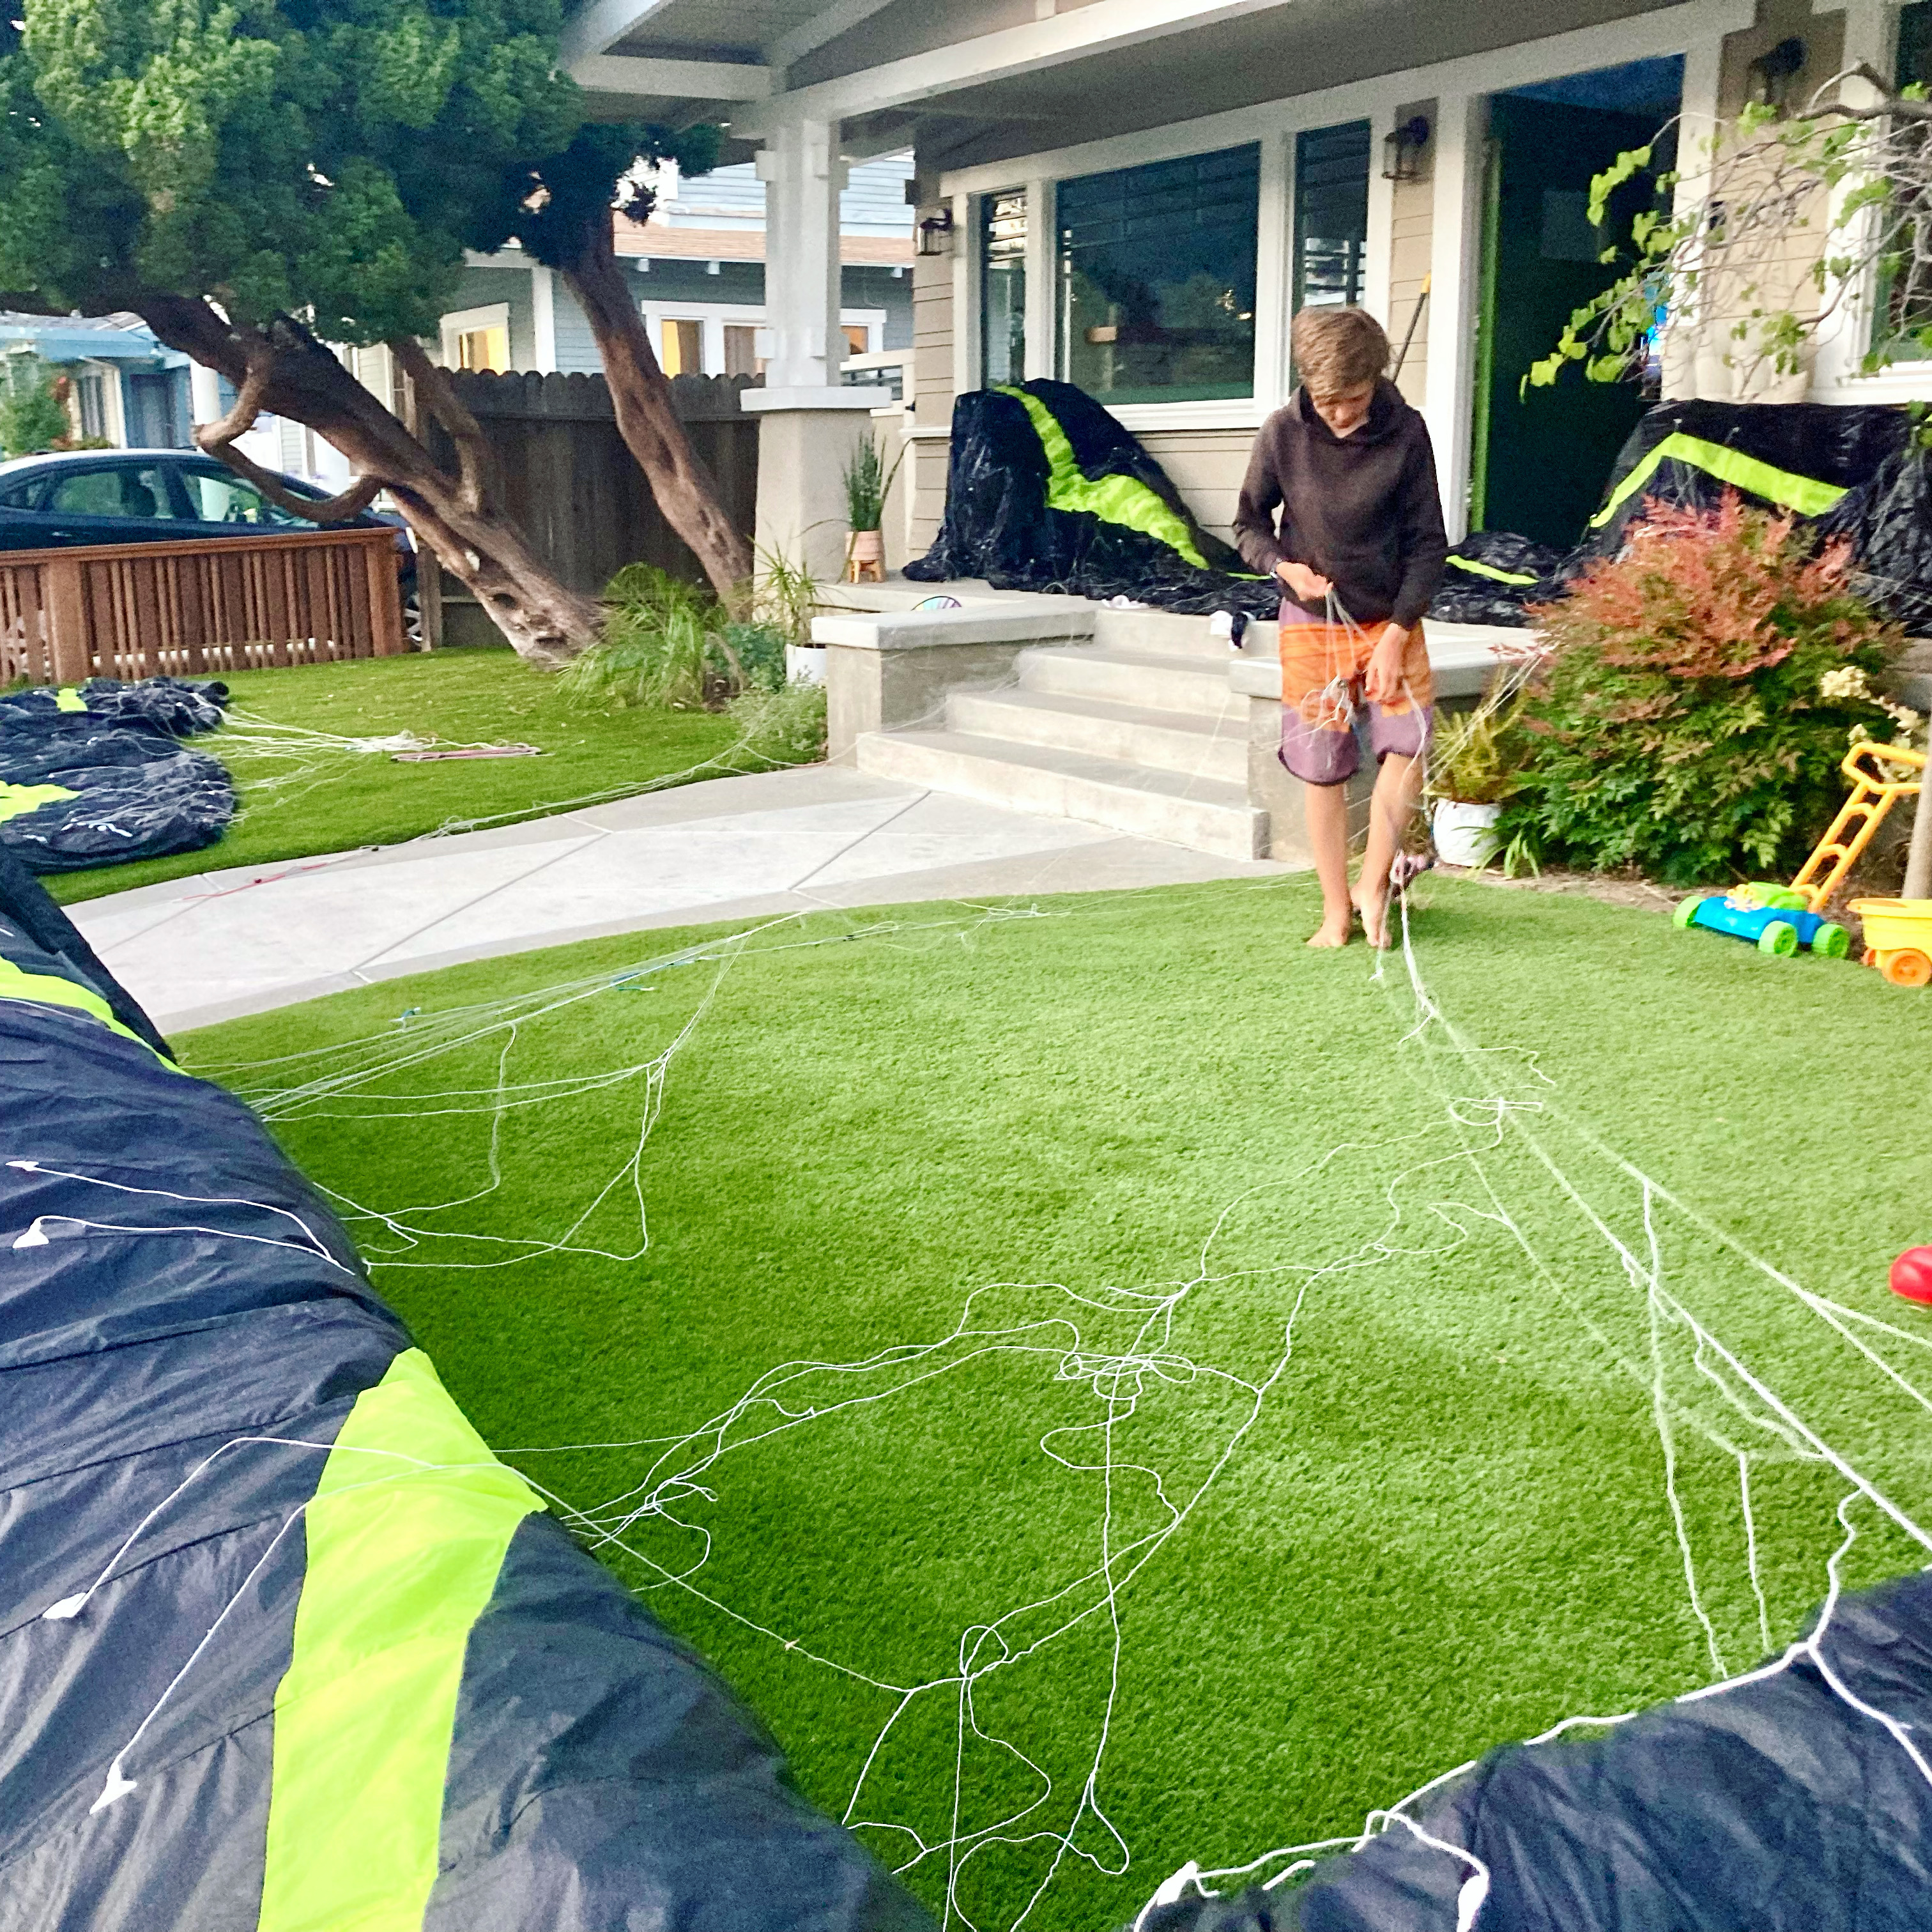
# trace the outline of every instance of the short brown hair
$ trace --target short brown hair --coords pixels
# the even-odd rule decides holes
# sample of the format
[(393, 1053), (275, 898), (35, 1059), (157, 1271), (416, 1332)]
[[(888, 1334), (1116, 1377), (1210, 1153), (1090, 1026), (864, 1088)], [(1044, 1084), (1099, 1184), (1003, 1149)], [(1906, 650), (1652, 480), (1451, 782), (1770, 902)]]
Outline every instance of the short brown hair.
[(1366, 310), (1353, 306), (1304, 308), (1293, 320), (1291, 334), (1292, 352), (1297, 371), (1312, 396), (1324, 397), (1358, 389), (1382, 376), (1390, 361), (1390, 344), (1381, 325)]

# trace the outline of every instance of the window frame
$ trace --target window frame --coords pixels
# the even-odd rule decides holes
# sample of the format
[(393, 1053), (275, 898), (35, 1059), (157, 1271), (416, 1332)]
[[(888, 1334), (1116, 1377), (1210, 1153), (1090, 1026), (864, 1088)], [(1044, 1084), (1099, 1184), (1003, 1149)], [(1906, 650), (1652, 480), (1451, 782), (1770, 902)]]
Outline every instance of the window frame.
[[(1251, 148), (1255, 151), (1256, 184), (1253, 241), (1253, 333), (1247, 394), (1239, 397), (1140, 397), (1115, 403), (1096, 391), (1094, 398), (1130, 427), (1134, 418), (1124, 412), (1238, 410), (1243, 420), (1260, 420), (1258, 408), (1268, 390), (1263, 296), (1266, 287), (1264, 236), (1268, 225), (1268, 140), (1258, 136), (1058, 178), (1051, 184), (1053, 216), (1048, 232), (1054, 323), (1048, 361), (1058, 380), (1072, 381), (1062, 243), (1066, 190), (1072, 185), (1154, 168), (1234, 155)], [(983, 323), (986, 298), (982, 285), (976, 305)]]

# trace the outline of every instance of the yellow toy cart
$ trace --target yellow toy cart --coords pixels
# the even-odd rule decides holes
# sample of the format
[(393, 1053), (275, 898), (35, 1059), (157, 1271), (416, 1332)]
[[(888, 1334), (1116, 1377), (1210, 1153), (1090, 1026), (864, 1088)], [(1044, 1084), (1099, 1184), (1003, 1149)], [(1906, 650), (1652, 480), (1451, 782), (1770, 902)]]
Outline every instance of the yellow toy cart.
[(1876, 966), (1888, 982), (1903, 987), (1920, 987), (1932, 982), (1932, 900), (1871, 898), (1852, 901), (1850, 909), (1862, 916), (1867, 944), (1864, 963)]

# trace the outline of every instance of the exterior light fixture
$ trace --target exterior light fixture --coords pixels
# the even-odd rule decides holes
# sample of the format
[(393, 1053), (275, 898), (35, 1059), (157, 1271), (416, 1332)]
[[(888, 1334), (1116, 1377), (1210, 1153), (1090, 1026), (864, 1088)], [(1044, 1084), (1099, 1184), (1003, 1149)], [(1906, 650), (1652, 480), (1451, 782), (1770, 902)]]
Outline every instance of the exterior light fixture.
[(1418, 115), (1391, 130), (1384, 139), (1383, 178), (1395, 182), (1413, 182), (1421, 179), (1421, 161), (1432, 130), (1426, 118)]
[(1808, 50), (1803, 39), (1794, 36), (1784, 40), (1748, 65), (1749, 97), (1752, 101), (1780, 112), (1787, 106), (1795, 81), (1808, 62)]
[(955, 225), (951, 208), (946, 207), (918, 223), (917, 254), (922, 257), (940, 257), (951, 255)]

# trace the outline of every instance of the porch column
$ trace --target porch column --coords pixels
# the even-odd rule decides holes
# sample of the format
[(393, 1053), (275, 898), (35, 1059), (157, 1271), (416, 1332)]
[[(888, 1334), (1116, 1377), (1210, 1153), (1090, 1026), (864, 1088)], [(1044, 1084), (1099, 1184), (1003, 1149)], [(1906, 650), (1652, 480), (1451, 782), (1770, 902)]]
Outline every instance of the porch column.
[(1427, 318), (1427, 381), (1424, 411), (1433, 444), (1445, 524), (1452, 542), (1467, 533), (1475, 339), (1478, 316), (1481, 193), (1486, 159), (1486, 111), (1484, 96), (1445, 92), (1438, 96), (1434, 158), (1430, 304)]
[(745, 391), (740, 406), (761, 417), (755, 536), (760, 548), (804, 566), (822, 581), (837, 578), (843, 566), (846, 524), (841, 469), (862, 433), (868, 429), (877, 391), (841, 386), (839, 368), (846, 346), (840, 323), (839, 196), (844, 179), (836, 123), (801, 119), (778, 123), (757, 158), (757, 172), (766, 186), (766, 371), (764, 386)]
[(765, 380), (772, 391), (820, 389), (838, 386), (844, 341), (838, 323), (840, 310), (839, 198), (846, 171), (836, 152), (838, 128), (826, 122), (802, 120), (781, 124), (757, 156), (757, 171), (766, 188), (765, 309), (771, 342)]
[[(1828, 273), (1824, 300), (1837, 307), (1817, 332), (1810, 384), (1814, 399), (1841, 402), (1856, 398), (1839, 392), (1856, 382), (1874, 332), (1876, 274), (1868, 269), (1849, 284)], [(1864, 63), (1883, 74), (1892, 74), (1897, 53), (1897, 8), (1884, 0), (1849, 0), (1844, 13), (1844, 44), (1839, 64), (1843, 69)], [(1874, 244), (1876, 209), (1861, 210), (1846, 221), (1844, 202), (1862, 184), (1858, 178), (1845, 181), (1833, 192), (1830, 217), (1834, 224), (1843, 224), (1826, 249), (1828, 256), (1857, 256)], [(1882, 97), (1867, 82), (1855, 80), (1844, 83), (1840, 94), (1851, 106), (1874, 107)]]

